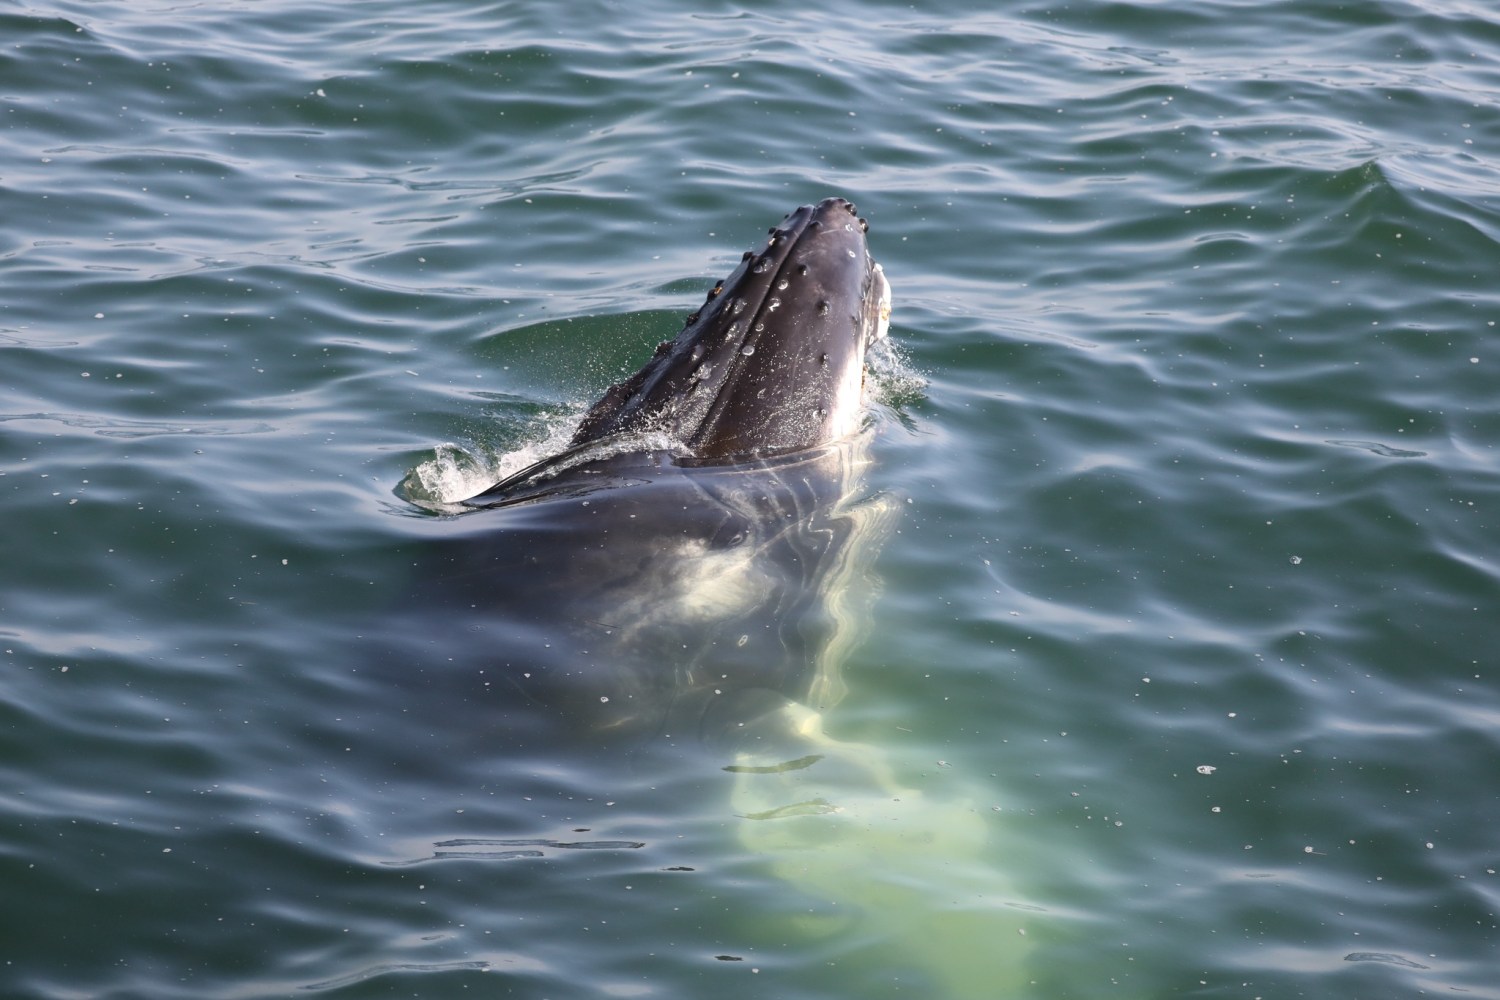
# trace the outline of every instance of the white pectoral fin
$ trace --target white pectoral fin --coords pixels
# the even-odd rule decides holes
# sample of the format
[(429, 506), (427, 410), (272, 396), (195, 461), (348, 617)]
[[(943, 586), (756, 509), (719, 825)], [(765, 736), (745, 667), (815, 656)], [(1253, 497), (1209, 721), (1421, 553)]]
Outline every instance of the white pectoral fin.
[(817, 715), (799, 706), (788, 709), (789, 719), (805, 742), (807, 754), (777, 764), (742, 757), (729, 770), (735, 775), (732, 799), (741, 844), (768, 863), (773, 873), (795, 889), (833, 904), (860, 929), (850, 941), (877, 939), (901, 954), (905, 965), (922, 968), (942, 1000), (992, 999), (1025, 996), (1027, 928), (1045, 917), (1041, 911), (1019, 902), (1008, 874), (996, 863), (989, 819), (966, 798), (945, 799), (896, 785), (888, 756), (869, 744), (841, 743), (822, 734)]

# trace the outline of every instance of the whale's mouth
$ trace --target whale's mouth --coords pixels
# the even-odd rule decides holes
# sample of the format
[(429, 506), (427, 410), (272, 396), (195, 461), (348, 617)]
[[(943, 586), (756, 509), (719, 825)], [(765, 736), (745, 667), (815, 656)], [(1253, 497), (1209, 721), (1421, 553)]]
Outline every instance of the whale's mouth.
[(583, 419), (572, 443), (574, 447), (621, 433), (664, 434), (697, 462), (730, 462), (787, 454), (822, 445), (857, 432), (862, 418), (864, 359), (870, 346), (888, 335), (892, 291), (881, 267), (868, 255), (866, 223), (844, 198), (828, 198), (816, 205), (799, 207), (773, 228), (763, 248), (745, 254), (738, 268), (712, 290), (675, 339), (659, 345), (653, 358), (636, 374), (610, 388)]

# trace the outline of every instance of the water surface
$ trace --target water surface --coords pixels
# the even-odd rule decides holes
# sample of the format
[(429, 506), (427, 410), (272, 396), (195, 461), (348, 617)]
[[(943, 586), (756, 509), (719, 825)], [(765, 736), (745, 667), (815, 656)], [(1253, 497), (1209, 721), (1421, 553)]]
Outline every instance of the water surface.
[[(1500, 996), (1497, 983), (1497, 522), (1500, 18), (1476, 4), (1430, 0), (1037, 4), (687, 4), (658, 0), (627, 5), (23, 3), (0, 19), (0, 489), (8, 514), (0, 576), (0, 993), (19, 997), (736, 996), (1333, 997)], [(390, 607), (424, 557), (423, 518), (399, 484), (455, 456), (475, 476), (542, 454), (605, 386), (636, 366), (785, 210), (833, 193), (857, 202), (894, 287), (904, 383), (880, 399), (868, 486), (903, 510), (874, 567), (884, 584), (827, 732), (879, 754), (936, 817), (928, 850), (869, 855), (918, 870), (899, 905), (866, 892), (878, 879), (796, 883), (778, 846), (737, 836), (733, 798), (666, 763), (635, 772), (586, 752), (497, 754), (478, 715), (363, 669), (357, 623)], [(878, 917), (900, 909), (962, 934), (1014, 918), (1016, 976), (895, 945)], [(981, 902), (954, 885), (1006, 886)]]

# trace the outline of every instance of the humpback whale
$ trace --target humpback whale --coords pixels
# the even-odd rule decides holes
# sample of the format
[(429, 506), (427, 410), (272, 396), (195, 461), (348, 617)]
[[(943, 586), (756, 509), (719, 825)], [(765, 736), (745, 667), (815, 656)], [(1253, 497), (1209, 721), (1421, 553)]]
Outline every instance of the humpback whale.
[(496, 709), (487, 729), (522, 736), (549, 718), (574, 739), (604, 742), (696, 735), (712, 741), (791, 701), (822, 710), (838, 699), (837, 660), (858, 630), (848, 584), (869, 562), (895, 509), (887, 500), (858, 496), (869, 431), (864, 389), (867, 351), (888, 335), (891, 287), (867, 248), (867, 226), (847, 200), (831, 198), (790, 212), (728, 277), (716, 283), (674, 339), (662, 342), (639, 371), (610, 388), (584, 415), (568, 447), (470, 497), (425, 577), (423, 605), (455, 620), (445, 625), (426, 618), (424, 630), (442, 629), (447, 666), (428, 668), (470, 679), (467, 695)]
[(889, 749), (825, 736), (821, 721), (845, 692), (841, 663), (864, 631), (875, 589), (869, 566), (893, 526), (898, 504), (863, 484), (874, 422), (865, 401), (866, 354), (887, 336), (892, 292), (867, 246), (867, 226), (847, 200), (832, 198), (790, 212), (635, 373), (609, 388), (585, 413), (567, 446), (463, 501), (457, 514), (421, 520), (425, 561), (416, 592), (387, 618), (384, 632), (409, 684), (425, 687), (442, 718), (430, 728), (446, 767), (482, 789), (496, 768), (571, 802), (617, 787), (658, 795), (673, 830), (697, 816), (723, 838), (726, 858), (744, 857), (821, 907), (833, 934), (852, 917), (850, 968), (916, 967), (933, 995), (964, 1000), (1021, 994), (1025, 925), (1035, 914), (1016, 909), (1014, 889), (989, 844), (990, 823), (975, 805), (989, 790), (951, 777), (938, 784)]
[(710, 290), (703, 308), (690, 317), (676, 340), (661, 343), (651, 361), (632, 377), (612, 387), (583, 420), (573, 443), (582, 445), (616, 433), (662, 430), (698, 463), (728, 463), (799, 452), (853, 435), (861, 412), (865, 354), (872, 343), (886, 336), (891, 307), (890, 288), (881, 266), (870, 257), (866, 241), (867, 225), (848, 201), (832, 198), (790, 212), (759, 252), (746, 251), (737, 270)]

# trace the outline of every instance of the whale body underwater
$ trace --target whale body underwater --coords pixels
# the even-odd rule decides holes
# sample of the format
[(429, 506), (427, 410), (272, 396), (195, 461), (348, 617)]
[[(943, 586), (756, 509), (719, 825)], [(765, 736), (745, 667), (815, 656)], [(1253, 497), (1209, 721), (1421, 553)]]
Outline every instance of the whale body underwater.
[(865, 395), (866, 353), (887, 335), (891, 287), (867, 248), (867, 226), (847, 200), (831, 198), (795, 209), (710, 292), (674, 339), (661, 343), (641, 369), (612, 387), (587, 411), (566, 448), (462, 502), (462, 513), (438, 518), (442, 540), (428, 547), (418, 589), (404, 604), (421, 624), (397, 628), (401, 662), (423, 683), (452, 690), (479, 713), (486, 739), (540, 746), (547, 726), (573, 740), (639, 742), (660, 735), (718, 740), (789, 704), (824, 710), (842, 694), (838, 663), (864, 627), (859, 614), (870, 589), (850, 585), (865, 574), (895, 512), (888, 498), (860, 496), (871, 422)]
[[(901, 505), (863, 482), (877, 421), (866, 399), (866, 354), (887, 337), (891, 288), (867, 249), (866, 227), (849, 203), (836, 197), (790, 212), (637, 372), (607, 390), (583, 417), (568, 447), (433, 517), (412, 517), (416, 587), (380, 624), (400, 686), (400, 728), (375, 724), (393, 774), (389, 793), (404, 816), (414, 800), (437, 810), (400, 842), (432, 841), (431, 855), (401, 864), (488, 857), (590, 832), (592, 849), (654, 849), (656, 865), (736, 871), (735, 884), (757, 886), (735, 905), (753, 913), (758, 892), (792, 892), (798, 919), (773, 921), (776, 954), (805, 927), (815, 954), (806, 974), (837, 965), (855, 977), (839, 995), (883, 995), (888, 980), (941, 1000), (1027, 996), (1028, 929), (1042, 919), (1014, 882), (985, 801), (993, 789), (959, 774), (934, 775), (901, 738), (878, 744), (844, 739), (842, 664), (867, 631), (877, 587), (871, 568)], [(453, 801), (489, 817), (455, 838)], [(704, 888), (663, 889), (673, 909), (698, 904)], [(750, 942), (756, 933), (738, 924), (719, 929), (731, 940)], [(661, 941), (651, 937), (628, 954), (654, 953)], [(402, 794), (398, 774), (411, 775), (410, 794)]]

